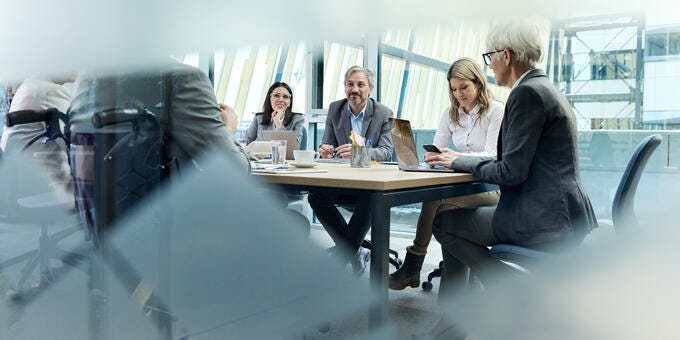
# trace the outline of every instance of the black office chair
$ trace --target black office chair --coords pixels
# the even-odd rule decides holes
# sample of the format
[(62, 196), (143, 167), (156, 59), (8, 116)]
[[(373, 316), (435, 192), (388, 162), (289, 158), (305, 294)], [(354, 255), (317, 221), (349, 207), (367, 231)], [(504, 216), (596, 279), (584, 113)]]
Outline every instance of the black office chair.
[[(99, 338), (105, 335), (105, 322), (101, 318), (106, 316), (106, 300), (101, 298), (106, 290), (106, 265), (133, 297), (136, 289), (146, 287), (143, 278), (118, 250), (103, 240), (115, 222), (119, 222), (131, 208), (158, 186), (168, 175), (176, 160), (165, 153), (167, 140), (153, 114), (141, 107), (134, 114), (113, 109), (109, 111), (94, 113), (91, 118), (95, 128), (118, 124), (127, 124), (129, 129), (117, 129), (115, 133), (70, 134), (68, 121), (64, 133), (69, 141), (70, 150), (69, 159), (74, 179), (76, 201), (84, 228), (88, 230), (91, 240), (79, 247), (83, 254), (62, 253), (62, 262), (82, 266), (86, 261), (90, 282), (90, 329), (92, 338)], [(182, 333), (183, 329), (175, 324), (176, 319), (169, 314), (169, 310), (150, 289), (145, 299), (135, 301), (154, 325), (162, 338), (170, 338)], [(36, 288), (13, 296), (11, 301), (17, 309), (28, 305), (42, 294), (46, 289)], [(94, 174), (94, 178), (86, 180), (79, 176), (80, 171)], [(89, 154), (89, 150), (94, 150), (91, 163), (79, 157)]]
[[(5, 190), (5, 195), (2, 205), (5, 209), (2, 213), (3, 218), (13, 224), (36, 224), (41, 226), (41, 234), (39, 238), (38, 248), (13, 257), (0, 263), (0, 271), (26, 261), (14, 289), (22, 292), (36, 268), (40, 269), (41, 279), (44, 283), (53, 280), (52, 268), (48, 265), (51, 258), (59, 260), (63, 263), (78, 267), (85, 258), (82, 254), (64, 250), (59, 247), (59, 241), (83, 229), (78, 222), (52, 234), (47, 229), (56, 224), (67, 223), (71, 221), (59, 221), (55, 215), (55, 211), (63, 210), (65, 213), (72, 209), (73, 197), (50, 192), (31, 193), (26, 196), (22, 196), (26, 192), (20, 192), (17, 182), (22, 180), (18, 178), (9, 178)], [(49, 109), (44, 111), (19, 111), (8, 113), (5, 117), (5, 125), (9, 127), (22, 124), (37, 122), (45, 122), (45, 127), (43, 133), (33, 138), (23, 148), (24, 152), (39, 139), (44, 139), (44, 143), (53, 142), (60, 138), (67, 143), (60, 128), (60, 121), (65, 122), (67, 116), (55, 109)], [(22, 169), (18, 169), (15, 173), (20, 174)], [(10, 157), (4, 161), (11, 161)], [(9, 164), (14, 167), (19, 165)], [(66, 154), (68, 150), (62, 150)]]
[[(645, 138), (639, 143), (628, 162), (622, 176), (612, 203), (612, 219), (615, 230), (619, 231), (638, 226), (638, 221), (635, 214), (634, 207), (635, 194), (646, 164), (653, 153), (661, 143), (662, 135), (656, 134)], [(490, 255), (502, 261), (519, 266), (519, 269), (525, 271), (540, 262), (560, 257), (556, 254), (510, 244), (499, 244), (491, 247), (489, 251)], [(428, 275), (428, 281), (422, 283), (422, 288), (427, 291), (432, 289), (432, 279), (441, 275), (442, 262), (440, 262), (439, 268)]]
[[(399, 257), (399, 253), (395, 250), (389, 249), (388, 257), (389, 263), (395, 267), (395, 269), (399, 269), (403, 262), (403, 260)], [(364, 239), (361, 244), (361, 247), (368, 249), (372, 251), (373, 249), (371, 240)], [(348, 205), (342, 204), (344, 205), (336, 205), (354, 214), (354, 205)]]
[(308, 133), (306, 127), (303, 126), (301, 139), (299, 144), (300, 150), (306, 150), (307, 148), (307, 137)]
[[(629, 160), (620, 180), (617, 190), (612, 203), (612, 217), (614, 228), (619, 231), (638, 225), (634, 210), (634, 201), (637, 188), (645, 167), (650, 157), (662, 141), (662, 135), (656, 134), (645, 138), (640, 142)], [(532, 265), (538, 261), (549, 259), (558, 255), (546, 252), (513, 245), (502, 244), (491, 247), (490, 254), (500, 260), (518, 264), (523, 267)]]
[(641, 141), (632, 156), (625, 170), (613, 200), (612, 211), (612, 219), (614, 227), (619, 231), (628, 228), (638, 226), (638, 221), (634, 209), (634, 197), (641, 177), (644, 169), (650, 157), (662, 141), (662, 135), (656, 134), (647, 137)]
[[(144, 279), (119, 251), (105, 241), (113, 226), (128, 217), (128, 212), (159, 187), (170, 175), (171, 171), (179, 172), (179, 161), (168, 154), (170, 137), (165, 135), (154, 114), (143, 107), (137, 107), (136, 112), (114, 108), (106, 111), (96, 112), (91, 115), (91, 123), (96, 128), (96, 133), (73, 134), (71, 140), (71, 165), (76, 185), (76, 195), (81, 218), (92, 235), (95, 246), (94, 251), (102, 254), (103, 262), (93, 266), (90, 279), (91, 285), (95, 287), (105, 281), (106, 271), (103, 266), (108, 267), (130, 292), (134, 297), (134, 290), (145, 285)], [(168, 309), (151, 289), (150, 294), (144, 301), (135, 301), (142, 305), (143, 312), (154, 325), (162, 338), (171, 338), (176, 329), (173, 325), (177, 320), (170, 314)], [(96, 315), (91, 315), (91, 330), (93, 339), (105, 333), (104, 324)], [(92, 163), (78, 161), (79, 150), (86, 150), (93, 147)], [(97, 310), (105, 308), (106, 302), (92, 299), (90, 308)], [(85, 173), (94, 171), (94, 178), (86, 179), (80, 176), (81, 172)], [(115, 132), (103, 131), (99, 130), (110, 125), (116, 125)], [(101, 290), (106, 292), (104, 284)], [(92, 209), (95, 213), (89, 214)]]

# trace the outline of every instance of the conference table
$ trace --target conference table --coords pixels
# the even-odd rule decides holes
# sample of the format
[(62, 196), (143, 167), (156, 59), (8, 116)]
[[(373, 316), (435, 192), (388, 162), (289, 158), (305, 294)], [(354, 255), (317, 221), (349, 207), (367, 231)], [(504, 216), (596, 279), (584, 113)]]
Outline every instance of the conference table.
[(371, 168), (352, 168), (348, 163), (319, 163), (314, 169), (325, 171), (312, 173), (289, 171), (273, 173), (254, 173), (254, 175), (270, 183), (277, 184), (285, 189), (314, 192), (319, 191), (330, 193), (349, 194), (369, 197), (371, 209), (371, 241), (373, 247), (370, 260), (370, 286), (374, 294), (369, 313), (369, 329), (376, 330), (387, 322), (388, 312), (388, 292), (390, 217), (390, 208), (397, 206), (497, 190), (498, 186), (478, 181), (476, 177), (468, 173), (440, 172), (412, 172), (400, 171), (396, 165), (388, 165), (372, 162)]

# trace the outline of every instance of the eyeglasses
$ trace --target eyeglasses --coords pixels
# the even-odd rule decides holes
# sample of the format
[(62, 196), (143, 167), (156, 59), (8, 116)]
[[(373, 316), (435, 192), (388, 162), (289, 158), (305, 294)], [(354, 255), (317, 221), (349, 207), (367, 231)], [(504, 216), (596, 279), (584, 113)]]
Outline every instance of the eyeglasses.
[(271, 94), (271, 98), (272, 97), (278, 100), (278, 99), (282, 99), (287, 100), (291, 99), (291, 96), (286, 94), (282, 94), (276, 93), (278, 94)]
[[(482, 56), (484, 61), (487, 66), (490, 66), (491, 61), (492, 61), (491, 57), (495, 54), (501, 52), (502, 52), (506, 49), (500, 49), (502, 50), (490, 51), (492, 52), (483, 53)], [(508, 50), (511, 54), (512, 50), (509, 49)]]

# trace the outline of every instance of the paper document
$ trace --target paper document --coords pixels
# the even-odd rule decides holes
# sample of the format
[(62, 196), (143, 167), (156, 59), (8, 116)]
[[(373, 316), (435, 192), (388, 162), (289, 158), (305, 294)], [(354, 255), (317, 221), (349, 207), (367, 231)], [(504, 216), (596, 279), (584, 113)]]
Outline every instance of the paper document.
[(261, 168), (255, 168), (250, 171), (253, 173), (257, 173), (280, 174), (285, 174), (308, 173), (325, 173), (329, 171), (325, 169), (311, 169), (289, 168), (271, 168), (267, 169)]

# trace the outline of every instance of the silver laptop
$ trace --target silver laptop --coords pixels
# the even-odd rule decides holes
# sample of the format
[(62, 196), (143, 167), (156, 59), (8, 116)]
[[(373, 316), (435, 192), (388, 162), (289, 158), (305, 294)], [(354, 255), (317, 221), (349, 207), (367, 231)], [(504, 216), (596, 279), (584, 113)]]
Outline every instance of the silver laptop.
[(455, 172), (454, 170), (444, 167), (432, 167), (428, 164), (420, 161), (417, 153), (414, 139), (410, 122), (408, 120), (392, 118), (392, 127), (391, 131), (396, 155), (397, 155), (399, 169), (405, 171), (430, 172)]
[(295, 150), (299, 150), (300, 146), (294, 131), (290, 130), (262, 130), (262, 136), (264, 141), (281, 140), (286, 140), (286, 159), (290, 160), (294, 159), (293, 152)]

